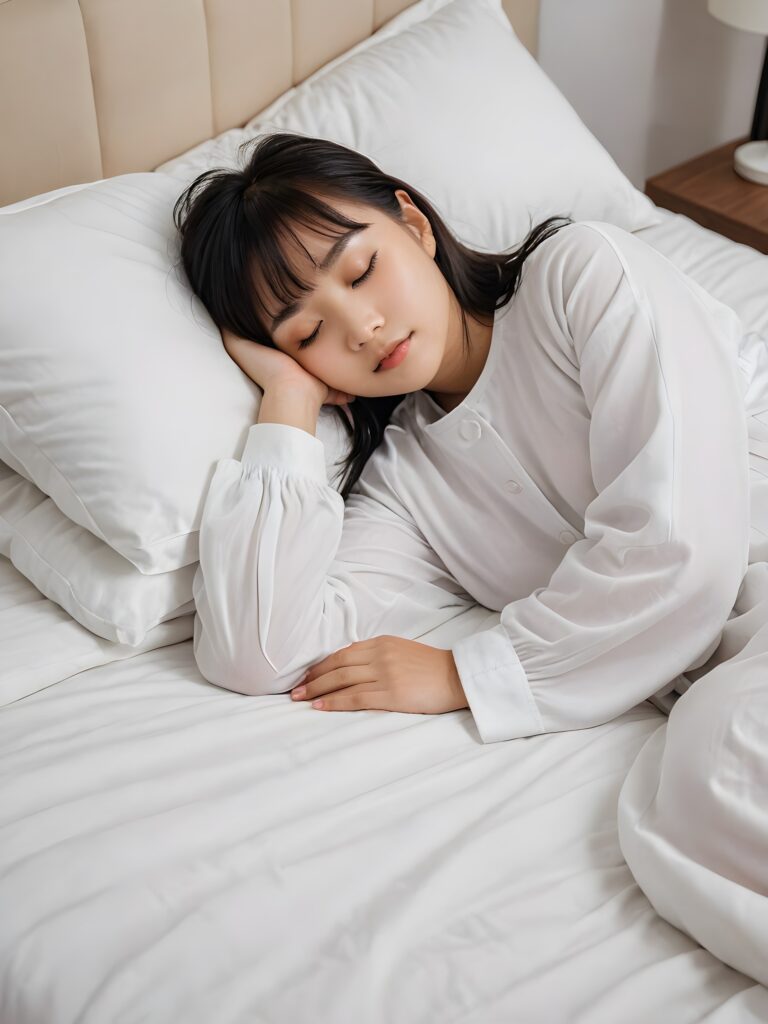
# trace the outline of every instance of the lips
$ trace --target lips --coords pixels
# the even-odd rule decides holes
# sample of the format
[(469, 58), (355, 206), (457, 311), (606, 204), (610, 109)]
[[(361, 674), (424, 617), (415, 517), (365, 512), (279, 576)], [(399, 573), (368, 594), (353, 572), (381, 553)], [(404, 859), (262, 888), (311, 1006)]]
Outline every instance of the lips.
[(378, 370), (380, 367), (382, 362), (392, 355), (396, 348), (410, 337), (410, 333), (409, 335), (393, 343), (384, 353), (381, 357), (375, 369)]

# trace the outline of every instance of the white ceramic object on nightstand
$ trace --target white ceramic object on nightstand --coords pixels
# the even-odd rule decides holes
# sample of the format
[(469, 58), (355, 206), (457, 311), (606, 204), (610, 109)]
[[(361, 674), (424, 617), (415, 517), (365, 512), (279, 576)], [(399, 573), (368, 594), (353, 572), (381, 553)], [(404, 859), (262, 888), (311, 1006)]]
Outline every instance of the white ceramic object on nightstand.
[[(751, 134), (752, 140), (736, 148), (734, 152), (734, 169), (742, 178), (764, 185), (768, 185), (768, 140), (759, 137), (765, 135), (766, 89), (768, 82), (768, 50), (764, 61)], [(768, 36), (768, 0), (708, 0), (708, 12), (719, 20), (735, 28)]]
[(734, 169), (739, 175), (748, 180), (764, 185), (768, 185), (768, 140), (757, 140), (743, 144), (734, 150)]

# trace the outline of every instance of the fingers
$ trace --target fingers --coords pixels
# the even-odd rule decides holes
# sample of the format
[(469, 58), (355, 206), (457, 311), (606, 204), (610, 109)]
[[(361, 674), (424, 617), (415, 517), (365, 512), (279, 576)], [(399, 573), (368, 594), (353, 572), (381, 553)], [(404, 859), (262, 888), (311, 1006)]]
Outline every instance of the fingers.
[(347, 666), (366, 664), (371, 660), (363, 655), (370, 650), (375, 641), (373, 639), (355, 642), (334, 652), (310, 667), (303, 682), (307, 682), (333, 670)]
[(339, 393), (337, 392), (328, 396), (324, 404), (333, 405), (344, 405), (348, 404), (355, 399), (355, 396), (344, 393)]
[(291, 695), (294, 700), (313, 700), (347, 687), (359, 685), (372, 681), (369, 667), (365, 665), (359, 666), (347, 666), (322, 674), (311, 680), (296, 687), (291, 691)]
[(347, 404), (355, 399), (355, 395), (327, 385), (328, 389), (328, 394), (325, 404), (334, 404), (336, 405)]
[(347, 687), (332, 691), (312, 700), (311, 707), (319, 710), (338, 711), (369, 710), (388, 710), (383, 703), (385, 694), (373, 684), (361, 684)]

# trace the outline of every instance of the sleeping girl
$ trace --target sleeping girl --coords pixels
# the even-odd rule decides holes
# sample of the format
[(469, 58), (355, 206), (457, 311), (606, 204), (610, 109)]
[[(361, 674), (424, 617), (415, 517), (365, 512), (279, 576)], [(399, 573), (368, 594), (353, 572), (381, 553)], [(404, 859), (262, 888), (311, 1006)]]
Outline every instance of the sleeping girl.
[[(727, 686), (716, 685), (726, 661), (721, 643), (749, 569), (767, 564), (750, 559), (750, 489), (745, 384), (736, 359), (743, 332), (739, 318), (640, 238), (610, 223), (550, 216), (509, 252), (485, 253), (462, 244), (424, 194), (351, 149), (322, 139), (280, 131), (259, 138), (243, 168), (206, 170), (180, 196), (174, 212), (186, 277), (219, 327), (228, 356), (264, 391), (256, 424), (251, 425), (241, 459), (219, 461), (204, 506), (195, 581), (194, 653), (205, 679), (249, 695), (288, 693), (308, 710), (467, 714), (485, 743), (604, 724), (649, 698), (670, 715), (626, 780), (620, 807), (623, 850), (631, 868), (660, 913), (737, 968), (768, 984), (768, 605), (755, 630), (759, 685), (745, 672), (726, 673)], [(333, 406), (350, 441), (340, 488), (331, 487), (316, 426), (322, 406)], [(477, 605), (499, 612), (500, 622), (439, 649), (418, 639)], [(708, 903), (707, 888), (680, 884), (680, 864), (694, 864), (720, 879)], [(734, 842), (727, 840), (727, 823), (737, 819), (748, 832)], [(759, 720), (762, 759), (740, 754), (756, 744)], [(697, 766), (664, 776), (665, 763)], [(653, 841), (642, 839), (651, 814)]]

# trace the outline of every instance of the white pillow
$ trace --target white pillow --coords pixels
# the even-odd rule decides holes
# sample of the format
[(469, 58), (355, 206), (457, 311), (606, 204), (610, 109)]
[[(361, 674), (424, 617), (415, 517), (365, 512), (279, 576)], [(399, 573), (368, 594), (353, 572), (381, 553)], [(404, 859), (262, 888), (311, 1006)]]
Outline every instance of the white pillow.
[(36, 195), (9, 205), (0, 206), (0, 215), (20, 212), (21, 210), (41, 205), (66, 194), (86, 188), (90, 185), (108, 179), (98, 179), (93, 182), (88, 182), (67, 186)]
[(143, 643), (148, 632), (160, 623), (194, 611), (192, 584), (196, 563), (165, 573), (146, 575), (91, 533), (68, 519), (46, 494), (0, 461), (0, 551), (40, 592), (63, 608), (74, 619), (93, 633), (115, 643), (136, 646)]
[(430, 16), (373, 45), (363, 44), (326, 66), (250, 120), (243, 129), (232, 129), (157, 168), (187, 182), (210, 166), (243, 166), (251, 148), (238, 155), (237, 147), (250, 138), (278, 129), (326, 138), (362, 152), (387, 171), (424, 192), (462, 242), (482, 250), (501, 251), (519, 243), (532, 225), (554, 214), (607, 221), (632, 231), (662, 222), (660, 209), (630, 182), (515, 34), (499, 0), (456, 0), (438, 5)]
[[(258, 120), (260, 128), (280, 109), (296, 95), (311, 88), (327, 73), (353, 56), (404, 30), (414, 24), (427, 18), (437, 10), (450, 4), (454, 0), (419, 0), (388, 21), (372, 35), (365, 38), (321, 67), (297, 86), (289, 88), (252, 119), (249, 125)], [(158, 166), (154, 170), (174, 175), (188, 184), (201, 172), (211, 167), (233, 167), (239, 164), (237, 149), (244, 142), (253, 137), (255, 131), (244, 128), (231, 128), (210, 139), (196, 145), (185, 152)], [(488, 0), (477, 0), (482, 3)]]
[[(160, 647), (181, 643), (193, 636), (194, 614), (181, 615), (159, 624), (147, 634), (139, 647), (117, 644), (103, 639), (82, 626), (54, 602), (43, 597), (34, 585), (27, 581), (5, 556), (0, 559), (0, 708), (91, 668), (111, 664)], [(118, 677), (110, 671), (104, 682), (107, 687), (118, 684)], [(148, 688), (155, 682), (145, 668), (141, 674)], [(184, 686), (194, 685), (191, 676), (185, 672)], [(84, 719), (74, 723), (75, 729), (84, 727)]]
[[(463, 242), (497, 252), (521, 241), (531, 225), (555, 214), (608, 221), (631, 231), (660, 222), (661, 216), (650, 199), (633, 186), (515, 34), (499, 0), (457, 0), (393, 38), (354, 56), (323, 76), (315, 86), (301, 90), (269, 117), (272, 126), (325, 137), (363, 152), (389, 171), (425, 193)], [(259, 130), (258, 116), (246, 125), (248, 131)]]
[[(66, 610), (75, 620), (95, 634), (113, 642), (133, 647), (144, 643), (148, 633), (159, 624), (194, 611), (193, 582), (197, 562), (164, 573), (144, 574), (105, 543), (66, 517), (49, 497), (5, 463), (0, 462), (0, 552), (44, 595)], [(324, 409), (317, 435), (324, 439), (327, 453), (341, 448), (341, 438), (334, 421), (329, 421)], [(192, 638), (192, 621), (190, 617), (188, 638)], [(333, 472), (326, 458), (330, 481)]]
[[(177, 179), (148, 171), (112, 178), (0, 218), (0, 458), (50, 496), (66, 516), (98, 537), (145, 573), (164, 573), (198, 561), (197, 534), (202, 503), (218, 459), (239, 455), (249, 427), (257, 418), (262, 392), (227, 355), (218, 329), (176, 265), (179, 245), (171, 211), (180, 189)], [(322, 410), (317, 434), (325, 442), (328, 467), (349, 447), (335, 411), (330, 405)]]

